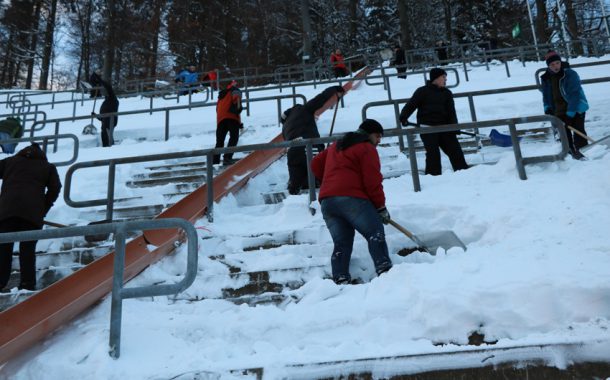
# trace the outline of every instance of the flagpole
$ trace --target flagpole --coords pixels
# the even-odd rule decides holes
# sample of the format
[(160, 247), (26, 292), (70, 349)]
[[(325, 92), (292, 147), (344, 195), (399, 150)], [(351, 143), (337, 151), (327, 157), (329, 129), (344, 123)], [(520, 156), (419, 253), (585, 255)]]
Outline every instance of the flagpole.
[(526, 1), (530, 23), (531, 28), (536, 52), (537, 59), (540, 61), (541, 59), (539, 50), (538, 46), (537, 37), (535, 31), (535, 29), (530, 5), (529, 0), (526, 0)]

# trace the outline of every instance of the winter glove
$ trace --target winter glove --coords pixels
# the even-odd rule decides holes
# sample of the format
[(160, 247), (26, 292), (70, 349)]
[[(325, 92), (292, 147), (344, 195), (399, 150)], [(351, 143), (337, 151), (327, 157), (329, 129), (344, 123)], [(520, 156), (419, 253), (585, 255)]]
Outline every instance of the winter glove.
[(243, 130), (244, 128), (244, 124), (242, 123), (241, 122), (239, 128)]
[(337, 94), (341, 95), (345, 93), (345, 89), (341, 86), (334, 86), (335, 91), (336, 89)]
[(386, 207), (382, 207), (377, 210), (377, 211), (381, 218), (383, 223), (386, 224), (387, 224), (390, 222), (391, 218), (389, 212)]
[(566, 116), (571, 119), (575, 117), (576, 113), (577, 112), (572, 111), (568, 111), (567, 113), (566, 111)]
[(546, 108), (544, 112), (545, 115), (553, 115), (553, 112), (551, 108)]

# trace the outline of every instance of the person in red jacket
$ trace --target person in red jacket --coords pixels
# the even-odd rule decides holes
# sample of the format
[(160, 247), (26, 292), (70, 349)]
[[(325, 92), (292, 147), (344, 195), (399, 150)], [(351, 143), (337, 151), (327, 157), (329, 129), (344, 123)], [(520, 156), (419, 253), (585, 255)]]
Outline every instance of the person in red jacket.
[(342, 54), (340, 49), (336, 49), (336, 50), (333, 54), (332, 53), (330, 58), (334, 73), (337, 78), (346, 76), (348, 75), (347, 70), (347, 68), (344, 62), (344, 58)]
[[(228, 133), (229, 135), (228, 147), (232, 147), (237, 145), (239, 137), (239, 130), (244, 127), (241, 121), (240, 114), (242, 110), (241, 97), (241, 92), (237, 85), (237, 81), (232, 81), (226, 88), (219, 93), (217, 104), (217, 117), (216, 148), (220, 148), (224, 147), (224, 141)], [(225, 153), (223, 157), (223, 165), (231, 165), (235, 161), (232, 159), (233, 153)], [(213, 164), (220, 164), (220, 155), (214, 155)]]
[(346, 284), (351, 282), (349, 267), (355, 231), (359, 232), (368, 242), (368, 248), (378, 275), (388, 271), (392, 266), (385, 237), (383, 224), (389, 223), (390, 216), (385, 206), (385, 199), (380, 168), (380, 162), (376, 147), (379, 143), (383, 134), (383, 127), (375, 120), (367, 119), (359, 127), (357, 131), (348, 133), (341, 139), (316, 156), (311, 163), (311, 169), (316, 178), (321, 181), (319, 196), (322, 214), (333, 240), (334, 245), (331, 261), (333, 281), (338, 284)]

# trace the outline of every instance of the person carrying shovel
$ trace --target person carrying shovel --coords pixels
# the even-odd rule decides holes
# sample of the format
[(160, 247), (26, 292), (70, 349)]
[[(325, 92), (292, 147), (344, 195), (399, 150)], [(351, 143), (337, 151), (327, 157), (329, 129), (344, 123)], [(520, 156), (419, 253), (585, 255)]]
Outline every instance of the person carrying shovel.
[(368, 248), (378, 276), (391, 269), (392, 263), (389, 257), (383, 224), (389, 223), (391, 217), (385, 206), (385, 196), (383, 188), (380, 161), (376, 147), (379, 143), (383, 134), (383, 127), (375, 120), (367, 119), (359, 127), (357, 131), (348, 133), (342, 138), (314, 157), (311, 163), (312, 172), (321, 183), (319, 198), (323, 217), (333, 240), (334, 246), (331, 259), (333, 281), (337, 284), (349, 284), (351, 280), (349, 269), (355, 231), (359, 232), (368, 242)]
[[(94, 72), (91, 76), (92, 84), (96, 86), (102, 85), (106, 92), (104, 100), (100, 107), (99, 113), (102, 114), (118, 112), (119, 105), (119, 101), (110, 83), (104, 80)], [(103, 147), (110, 147), (114, 144), (113, 131), (118, 122), (118, 115), (102, 116), (98, 116), (93, 110), (92, 115), (98, 118), (102, 124), (101, 134), (102, 144)]]

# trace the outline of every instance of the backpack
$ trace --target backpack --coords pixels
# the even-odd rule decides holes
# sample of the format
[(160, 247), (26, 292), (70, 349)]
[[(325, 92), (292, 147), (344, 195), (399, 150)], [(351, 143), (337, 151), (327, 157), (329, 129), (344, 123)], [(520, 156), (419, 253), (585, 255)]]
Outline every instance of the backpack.
[(0, 121), (0, 131), (9, 134), (13, 138), (21, 138), (23, 135), (23, 127), (20, 118), (16, 117), (16, 118), (10, 117)]

